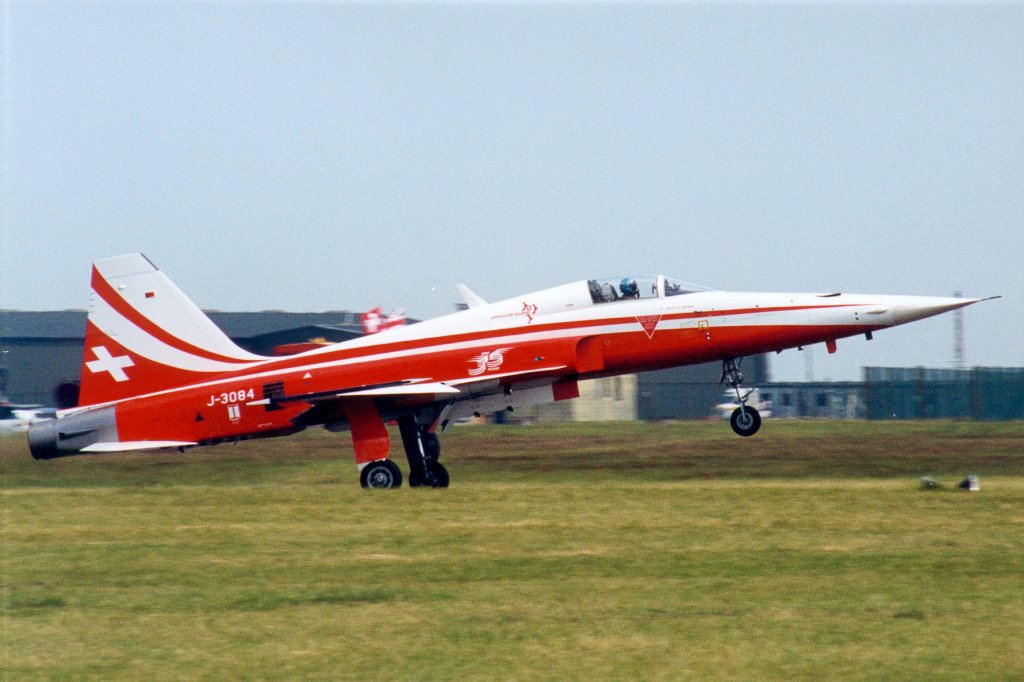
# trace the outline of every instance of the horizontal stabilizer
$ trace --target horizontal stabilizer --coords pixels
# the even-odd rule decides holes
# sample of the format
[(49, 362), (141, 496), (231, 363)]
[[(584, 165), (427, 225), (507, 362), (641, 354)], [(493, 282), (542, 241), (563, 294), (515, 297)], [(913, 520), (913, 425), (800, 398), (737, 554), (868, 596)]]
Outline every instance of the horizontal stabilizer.
[(172, 448), (190, 447), (198, 445), (198, 442), (176, 441), (125, 441), (123, 442), (102, 442), (89, 445), (81, 449), (82, 453), (108, 453)]

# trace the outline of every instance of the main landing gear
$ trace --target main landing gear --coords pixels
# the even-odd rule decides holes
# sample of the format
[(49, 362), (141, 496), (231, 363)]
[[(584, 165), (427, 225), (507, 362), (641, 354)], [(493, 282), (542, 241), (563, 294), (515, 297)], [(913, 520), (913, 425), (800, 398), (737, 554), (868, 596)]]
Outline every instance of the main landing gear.
[[(406, 425), (404, 419), (398, 421), (410, 467), (408, 486), (413, 487), (447, 488), (449, 484), (449, 475), (445, 467), (437, 461), (440, 454), (440, 442), (436, 435), (425, 431), (423, 427), (417, 424)], [(378, 489), (388, 489), (401, 487), (403, 480), (401, 469), (390, 459), (372, 461), (361, 470), (360, 483), (363, 488)]]
[(741, 357), (723, 360), (722, 376), (720, 383), (727, 384), (735, 390), (738, 406), (731, 416), (730, 421), (733, 431), (741, 436), (748, 437), (753, 435), (759, 430), (761, 423), (761, 418), (759, 413), (755, 408), (745, 405), (752, 390), (741, 393), (741, 387), (743, 379), (740, 369)]
[(443, 465), (438, 461), (441, 449), (439, 440), (436, 434), (428, 431), (428, 427), (417, 422), (415, 415), (410, 414), (397, 419), (403, 444), (410, 467), (409, 487), (418, 487), (447, 488), (449, 484), (449, 474)]
[[(391, 439), (384, 422), (371, 398), (363, 402), (353, 401), (346, 406), (347, 426), (352, 433), (357, 464), (360, 468), (360, 483), (363, 488), (380, 489), (400, 488), (403, 481), (402, 473), (398, 466), (388, 458), (391, 448)], [(403, 444), (410, 466), (408, 482), (410, 487), (448, 488), (449, 476), (444, 466), (439, 463), (440, 441), (430, 426), (438, 421), (440, 412), (433, 414), (423, 411), (403, 415), (397, 419)], [(336, 424), (330, 423), (324, 425), (329, 430), (340, 430)]]

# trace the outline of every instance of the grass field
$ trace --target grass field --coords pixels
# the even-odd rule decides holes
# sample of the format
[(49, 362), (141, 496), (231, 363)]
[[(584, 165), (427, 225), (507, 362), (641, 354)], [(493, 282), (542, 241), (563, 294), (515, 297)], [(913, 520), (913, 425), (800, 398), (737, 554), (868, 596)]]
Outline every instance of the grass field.
[[(444, 461), (453, 477), (450, 490), (361, 491), (347, 436), (320, 432), (173, 454), (96, 456), (34, 463), (21, 438), (0, 438), (1, 583), (0, 668), (3, 678), (258, 679), (822, 679), (1020, 679), (1024, 674), (1024, 423), (768, 422), (754, 439), (735, 438), (723, 422), (456, 428), (444, 437)], [(955, 484), (969, 472), (980, 475), (981, 492), (957, 491)], [(922, 475), (935, 476), (945, 488), (920, 490)]]

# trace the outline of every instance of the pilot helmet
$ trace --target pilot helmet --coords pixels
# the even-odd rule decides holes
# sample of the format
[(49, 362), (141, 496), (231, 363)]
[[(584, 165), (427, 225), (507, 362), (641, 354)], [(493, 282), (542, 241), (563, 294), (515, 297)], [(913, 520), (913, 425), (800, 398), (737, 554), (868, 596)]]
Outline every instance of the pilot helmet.
[(627, 277), (622, 280), (619, 288), (623, 295), (629, 297), (637, 297), (639, 293), (638, 285), (634, 279)]

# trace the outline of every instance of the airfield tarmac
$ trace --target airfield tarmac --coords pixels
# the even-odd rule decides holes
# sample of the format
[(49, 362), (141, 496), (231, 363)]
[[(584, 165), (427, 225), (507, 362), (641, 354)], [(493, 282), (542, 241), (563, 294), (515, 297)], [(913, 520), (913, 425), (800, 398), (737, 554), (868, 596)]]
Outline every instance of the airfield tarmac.
[[(360, 490), (347, 436), (315, 431), (288, 438), (193, 450), (185, 454), (115, 455), (32, 462), (22, 438), (0, 438), (2, 625), (0, 629), (0, 678), (503, 679), (883, 679), (1009, 679), (1024, 668), (1024, 424), (767, 421), (759, 436), (740, 440), (722, 422), (460, 427), (445, 435), (443, 460), (453, 476), (451, 489)], [(968, 472), (980, 476), (981, 491), (965, 492), (954, 487)], [(922, 491), (918, 479), (929, 474), (944, 487)]]

